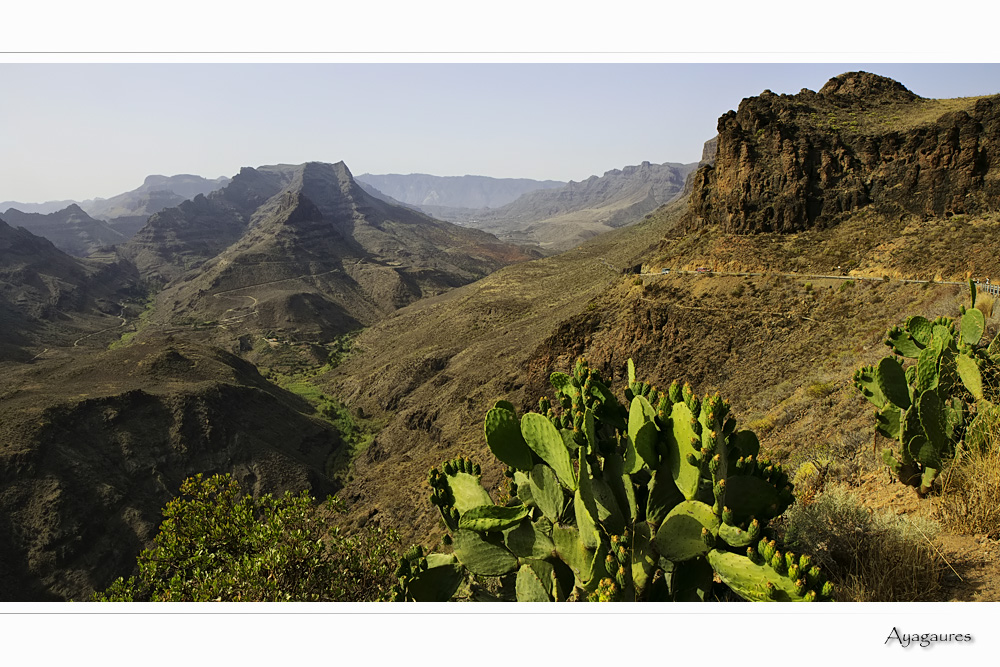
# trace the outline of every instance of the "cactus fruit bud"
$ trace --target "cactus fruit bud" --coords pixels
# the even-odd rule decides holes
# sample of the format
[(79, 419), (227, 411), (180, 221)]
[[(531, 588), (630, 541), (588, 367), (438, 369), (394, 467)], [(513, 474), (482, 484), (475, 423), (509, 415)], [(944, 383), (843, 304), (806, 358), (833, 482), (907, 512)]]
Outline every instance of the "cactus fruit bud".
[(759, 521), (755, 518), (749, 523), (748, 531), (749, 539), (755, 541), (759, 538), (762, 531), (761, 525)]
[(776, 552), (776, 542), (773, 540), (769, 541), (765, 538), (758, 543), (758, 550), (765, 560), (769, 562), (772, 560)]
[(775, 552), (774, 556), (770, 560), (771, 567), (776, 573), (784, 575), (786, 573), (787, 569), (784, 557), (780, 550)]
[(730, 525), (734, 525), (734, 516), (732, 510), (727, 506), (723, 507), (722, 514), (722, 519), (725, 524)]
[(681, 387), (677, 380), (673, 380), (668, 389), (668, 397), (671, 403), (677, 403), (682, 402), (683, 398)]
[(766, 592), (769, 599), (773, 600), (777, 599), (777, 591), (775, 586), (771, 581), (767, 581), (765, 585)]
[(687, 453), (686, 459), (689, 464), (693, 466), (698, 466), (700, 462), (698, 456), (693, 453)]
[(824, 582), (824, 578), (820, 566), (812, 566), (807, 573), (807, 580), (810, 586), (814, 588), (821, 587)]
[(795, 580), (795, 594), (800, 597), (805, 595), (808, 589), (806, 581), (804, 578), (799, 578)]
[(710, 460), (709, 466), (709, 470), (713, 478), (717, 475), (721, 467), (721, 455), (717, 454)]
[(834, 595), (834, 586), (832, 582), (827, 581), (823, 585), (820, 593), (823, 598), (832, 599)]
[(547, 413), (551, 407), (551, 403), (547, 397), (542, 397), (539, 401), (539, 412), (543, 414)]
[[(800, 571), (798, 565), (793, 564), (788, 567), (787, 572), (787, 576), (791, 579), (796, 581), (800, 579)], [(803, 587), (805, 584), (805, 580), (803, 578)], [(797, 593), (800, 595), (802, 593)]]
[(711, 531), (704, 527), (703, 526), (701, 534), (702, 539), (705, 544), (710, 550), (715, 548), (716, 544), (716, 537)]
[(817, 593), (813, 590), (808, 590), (803, 597), (803, 601), (808, 602), (814, 602), (817, 598)]
[(477, 476), (480, 476), (482, 471), (481, 466), (479, 463), (474, 463), (473, 466), (473, 474)]
[(809, 554), (804, 554), (800, 556), (799, 563), (799, 567), (802, 572), (808, 572), (812, 565), (812, 558)]
[(786, 568), (789, 568), (796, 564), (798, 560), (796, 556), (793, 552), (790, 551), (785, 553), (786, 564)]

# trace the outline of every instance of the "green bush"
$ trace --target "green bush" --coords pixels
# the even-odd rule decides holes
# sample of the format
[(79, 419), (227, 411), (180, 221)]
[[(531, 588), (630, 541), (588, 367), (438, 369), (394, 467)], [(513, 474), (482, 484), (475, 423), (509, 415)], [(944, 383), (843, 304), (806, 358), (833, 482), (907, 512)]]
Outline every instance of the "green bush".
[(181, 496), (169, 502), (164, 511), (164, 519), (153, 548), (139, 554), (137, 576), (116, 580), (106, 591), (95, 594), (94, 601), (378, 601), (393, 583), (392, 574), (397, 555), (393, 547), (399, 540), (394, 533), (369, 526), (357, 536), (344, 536), (332, 522), (333, 516), (343, 511), (341, 502), (332, 496), (319, 506), (307, 492), (276, 497), (269, 494), (256, 498), (242, 492), (238, 483), (227, 475), (215, 475), (206, 479), (199, 474), (181, 484)]

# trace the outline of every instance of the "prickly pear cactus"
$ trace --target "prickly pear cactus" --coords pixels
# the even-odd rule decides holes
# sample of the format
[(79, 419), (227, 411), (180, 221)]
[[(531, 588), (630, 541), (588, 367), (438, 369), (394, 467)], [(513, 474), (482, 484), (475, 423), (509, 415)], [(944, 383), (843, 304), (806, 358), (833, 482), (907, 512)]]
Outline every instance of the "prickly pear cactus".
[[(942, 465), (954, 455), (957, 447), (971, 434), (983, 432), (986, 420), (997, 421), (996, 394), (1000, 356), (990, 352), (1000, 350), (997, 339), (987, 349), (981, 345), (986, 323), (983, 313), (974, 307), (962, 308), (960, 320), (943, 317), (930, 321), (920, 316), (914, 316), (887, 331), (885, 343), (894, 355), (883, 358), (877, 366), (862, 367), (854, 375), (855, 386), (875, 408), (876, 433), (897, 444), (882, 451), (883, 460), (900, 481), (916, 488), (921, 496), (930, 491)], [(973, 307), (975, 302), (975, 285), (971, 284)]]
[[(831, 600), (834, 590), (808, 557), (780, 552), (767, 525), (794, 501), (791, 483), (782, 468), (759, 456), (759, 442), (752, 432), (739, 429), (720, 395), (696, 397), (689, 386), (674, 383), (665, 391), (636, 380), (634, 365), (628, 362), (627, 404), (621, 404), (598, 374), (580, 359), (572, 374), (553, 373), (554, 398), (540, 400), (539, 411), (517, 416), (512, 405), (502, 400), (486, 414), (485, 439), (497, 458), (508, 465), (512, 499), (504, 506), (497, 506), (479, 483), (479, 466), (466, 459), (455, 459), (430, 472), (431, 500), (438, 507), (449, 533), (445, 542), (453, 546), (452, 560), (417, 557), (402, 563), (397, 600), (441, 600), (459, 589), (453, 578), (456, 566), (476, 577), (499, 577), (513, 582), (518, 601), (592, 600), (596, 601), (705, 600), (717, 578), (745, 600)], [(438, 580), (442, 588), (427, 591)]]

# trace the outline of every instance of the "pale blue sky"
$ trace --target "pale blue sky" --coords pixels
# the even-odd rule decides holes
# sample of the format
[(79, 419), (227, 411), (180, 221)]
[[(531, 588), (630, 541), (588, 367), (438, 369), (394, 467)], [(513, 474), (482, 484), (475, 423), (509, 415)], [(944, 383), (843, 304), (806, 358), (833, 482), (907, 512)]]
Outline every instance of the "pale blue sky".
[(890, 76), (926, 98), (1000, 93), (1000, 64), (854, 64), (247, 64), (0, 64), (0, 200), (31, 202), (111, 196), (137, 187), (148, 174), (194, 173), (208, 177), (231, 176), (242, 166), (344, 160), (354, 173), (419, 173), (578, 180), (638, 162), (692, 162), (700, 159), (702, 143), (714, 135), (718, 116), (766, 88), (778, 93), (795, 93), (804, 87), (817, 90), (832, 76), (856, 68)]

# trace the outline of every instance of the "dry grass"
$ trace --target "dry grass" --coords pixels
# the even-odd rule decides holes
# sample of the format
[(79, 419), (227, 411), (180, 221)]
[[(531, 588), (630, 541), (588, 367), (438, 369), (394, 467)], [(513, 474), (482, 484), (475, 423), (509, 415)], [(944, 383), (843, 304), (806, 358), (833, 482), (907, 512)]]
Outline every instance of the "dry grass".
[(866, 602), (905, 602), (934, 600), (940, 590), (944, 566), (931, 542), (940, 527), (934, 522), (887, 513), (877, 514), (862, 505), (854, 495), (840, 487), (832, 487), (817, 497), (813, 503), (793, 506), (785, 517), (785, 543), (790, 549), (812, 554), (836, 586), (838, 600)]
[(976, 307), (982, 312), (986, 319), (992, 318), (995, 300), (992, 294), (982, 294), (977, 296), (976, 303)]
[(1000, 425), (994, 425), (993, 433), (988, 437), (985, 448), (962, 452), (944, 477), (942, 498), (945, 519), (954, 532), (975, 535), (985, 535), (991, 538), (1000, 538)]

